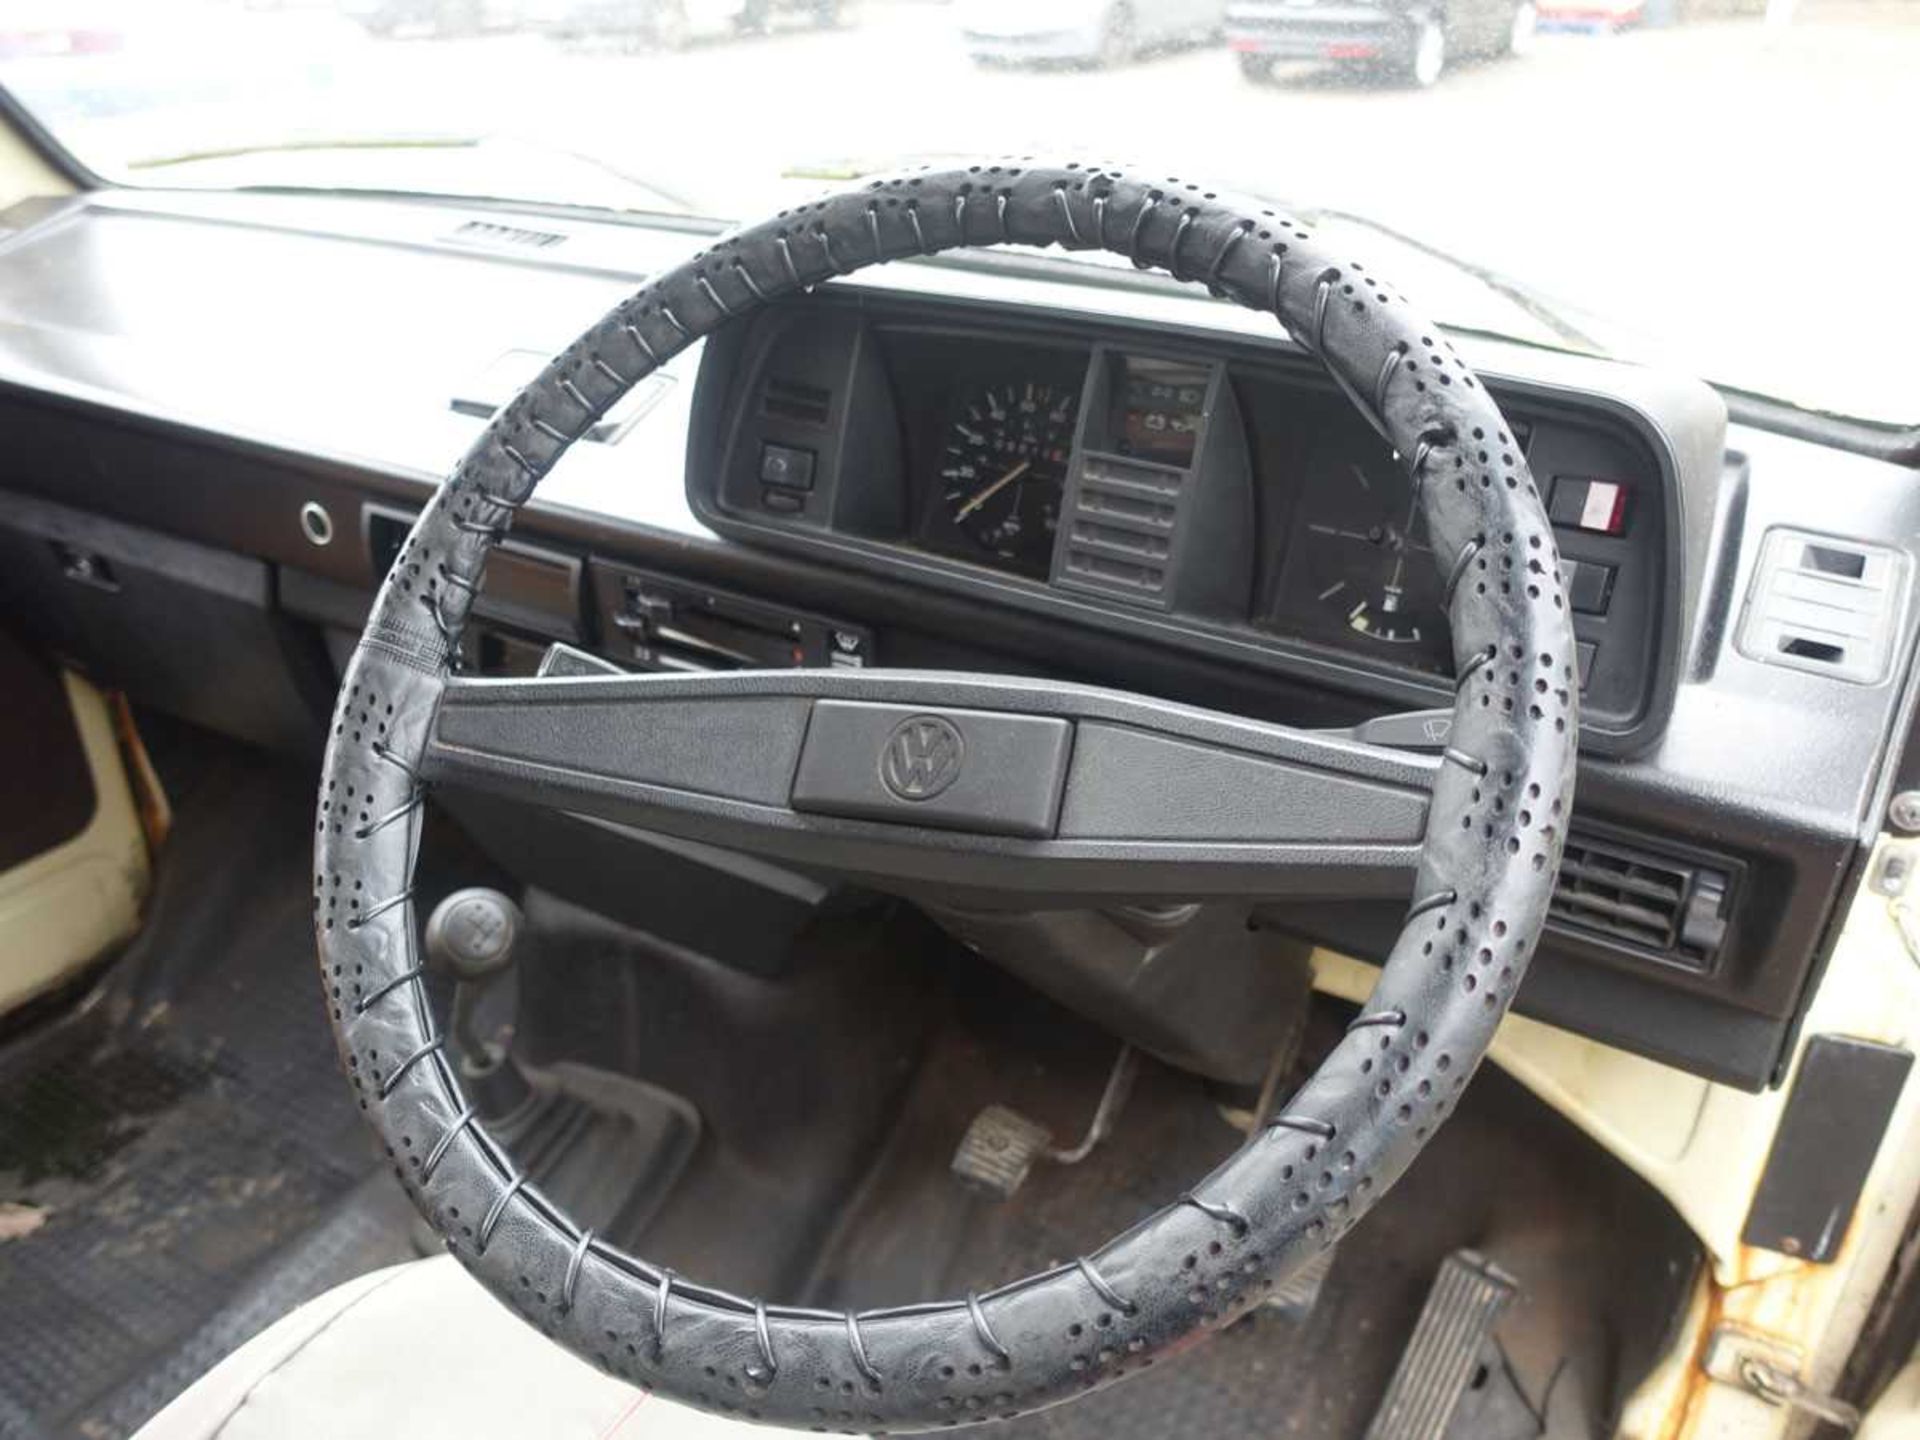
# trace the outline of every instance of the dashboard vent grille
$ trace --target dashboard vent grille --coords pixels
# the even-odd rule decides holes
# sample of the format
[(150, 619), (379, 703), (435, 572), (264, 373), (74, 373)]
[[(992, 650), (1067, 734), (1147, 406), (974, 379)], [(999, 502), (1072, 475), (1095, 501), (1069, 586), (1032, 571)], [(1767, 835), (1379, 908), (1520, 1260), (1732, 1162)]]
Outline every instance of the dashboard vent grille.
[(1569, 836), (1549, 912), (1549, 923), (1556, 929), (1605, 942), (1612, 947), (1703, 973), (1714, 968), (1727, 932), (1736, 866), (1700, 863), (1584, 832)]
[(1741, 652), (1762, 663), (1815, 673), (1856, 684), (1875, 684), (1886, 677), (1893, 651), (1906, 566), (1898, 552), (1882, 547), (1779, 528), (1768, 531), (1746, 602), (1738, 636)]
[(832, 393), (825, 388), (769, 376), (765, 382), (762, 398), (762, 408), (765, 416), (823, 428), (830, 419)]
[(1109, 456), (1087, 456), (1070, 491), (1071, 511), (1065, 519), (1065, 539), (1061, 559), (1061, 578), (1071, 584), (1150, 604), (1165, 604), (1179, 517), (1183, 474), (1165, 468), (1136, 465)]
[(568, 238), (564, 234), (477, 220), (469, 220), (455, 227), (443, 237), (451, 243), (501, 249), (534, 250), (548, 249), (562, 244)]

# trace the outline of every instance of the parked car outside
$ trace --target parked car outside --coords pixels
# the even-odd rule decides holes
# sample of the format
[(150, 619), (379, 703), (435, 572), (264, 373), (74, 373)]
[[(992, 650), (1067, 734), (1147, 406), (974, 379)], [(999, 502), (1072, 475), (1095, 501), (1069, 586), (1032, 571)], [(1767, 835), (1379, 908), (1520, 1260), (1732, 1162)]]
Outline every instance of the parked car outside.
[(1605, 33), (1632, 28), (1648, 18), (1647, 0), (1541, 0), (1538, 4), (1540, 25), (1543, 29)]
[(1228, 0), (1226, 25), (1228, 37), (1244, 76), (1257, 82), (1271, 79), (1277, 61), (1312, 60), (1370, 67), (1422, 89), (1436, 83), (1452, 60), (1462, 55), (1499, 55), (1526, 49), (1539, 22), (1535, 0), (1452, 0), (1443, 7), (1432, 0)]
[(697, 38), (763, 31), (777, 15), (793, 15), (824, 29), (840, 23), (840, 0), (527, 0), (528, 25), (556, 38), (570, 40), (605, 40), (649, 43), (664, 49), (678, 49)]
[(1063, 63), (1105, 66), (1122, 64), (1144, 51), (1213, 39), (1219, 35), (1224, 17), (1222, 0), (959, 0), (958, 15), (962, 40), (969, 55), (978, 63)]
[(10, 0), (0, 11), (0, 60), (109, 53), (124, 47), (128, 18), (123, 5), (80, 4), (73, 0)]
[(520, 16), (512, 0), (350, 0), (341, 10), (355, 16), (372, 35), (384, 38), (438, 38), (476, 35), (516, 28)]

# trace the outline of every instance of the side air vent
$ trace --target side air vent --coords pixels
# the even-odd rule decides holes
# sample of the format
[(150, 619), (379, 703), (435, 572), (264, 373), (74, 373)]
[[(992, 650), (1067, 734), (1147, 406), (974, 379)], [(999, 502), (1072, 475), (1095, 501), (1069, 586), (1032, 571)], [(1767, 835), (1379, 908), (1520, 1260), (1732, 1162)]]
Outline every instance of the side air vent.
[(1890, 663), (1904, 583), (1905, 560), (1898, 552), (1878, 546), (1778, 528), (1768, 531), (1744, 606), (1737, 640), (1741, 652), (1755, 661), (1818, 674), (1855, 684), (1873, 684), (1885, 679)]
[(765, 381), (762, 397), (762, 413), (768, 417), (818, 427), (826, 426), (831, 414), (832, 392), (824, 388), (800, 382), (769, 376)]
[(1185, 473), (1164, 467), (1136, 464), (1114, 457), (1088, 455), (1082, 463), (1075, 486), (1070, 489), (1071, 512), (1064, 518), (1065, 535), (1060, 562), (1061, 578), (1077, 586), (1149, 604), (1165, 605), (1174, 542), (1180, 517), (1180, 502)]
[(1549, 927), (1616, 949), (1704, 974), (1714, 969), (1725, 941), (1739, 869), (1737, 862), (1702, 857), (1688, 858), (1576, 829), (1567, 842), (1549, 913)]
[(456, 226), (441, 238), (449, 243), (499, 250), (534, 251), (550, 249), (564, 243), (567, 238), (564, 234), (477, 220), (469, 220)]

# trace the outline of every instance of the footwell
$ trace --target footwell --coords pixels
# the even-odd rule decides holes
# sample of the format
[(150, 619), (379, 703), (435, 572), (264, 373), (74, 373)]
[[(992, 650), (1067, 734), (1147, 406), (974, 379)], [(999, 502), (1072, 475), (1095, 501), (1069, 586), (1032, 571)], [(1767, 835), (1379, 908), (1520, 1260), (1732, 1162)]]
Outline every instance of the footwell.
[(200, 756), (183, 791), (143, 934), (66, 1017), (11, 1042), (0, 1056), (0, 1215), (0, 1365), (0, 1436), (106, 1439), (127, 1433), (194, 1375), (180, 1372), (180, 1357), (225, 1348), (215, 1323), (241, 1297), (264, 1287), (280, 1264), (299, 1251), (299, 1283), (274, 1287), (283, 1308), (358, 1270), (405, 1254), (403, 1229), (348, 1229), (320, 1251), (300, 1252), (379, 1167), (338, 1074), (312, 966), (308, 845), (312, 798), (297, 774), (235, 750)]

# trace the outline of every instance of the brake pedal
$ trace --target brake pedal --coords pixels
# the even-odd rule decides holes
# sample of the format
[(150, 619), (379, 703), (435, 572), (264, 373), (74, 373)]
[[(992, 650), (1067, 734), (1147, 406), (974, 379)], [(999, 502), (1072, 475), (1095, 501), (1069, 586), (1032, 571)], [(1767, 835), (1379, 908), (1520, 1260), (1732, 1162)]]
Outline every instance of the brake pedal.
[(1502, 1312), (1517, 1293), (1517, 1282), (1475, 1251), (1460, 1250), (1449, 1256), (1442, 1264), (1385, 1395), (1366, 1434), (1366, 1440), (1444, 1440), (1457, 1408), (1482, 1361), (1483, 1348)]
[(1009, 1107), (996, 1104), (987, 1107), (974, 1116), (951, 1162), (951, 1172), (964, 1182), (994, 1194), (1003, 1199), (1011, 1198), (1024, 1182), (1034, 1163), (1043, 1155), (1052, 1142), (1050, 1130)]
[(1109, 1133), (1128, 1096), (1137, 1067), (1137, 1053), (1129, 1046), (1123, 1046), (1112, 1068), (1088, 1130), (1079, 1143), (1069, 1148), (1054, 1148), (1051, 1130), (1012, 1108), (998, 1104), (988, 1105), (972, 1119), (950, 1163), (950, 1171), (962, 1182), (1006, 1200), (1016, 1194), (1038, 1160), (1045, 1159), (1059, 1165), (1074, 1165), (1085, 1159)]

